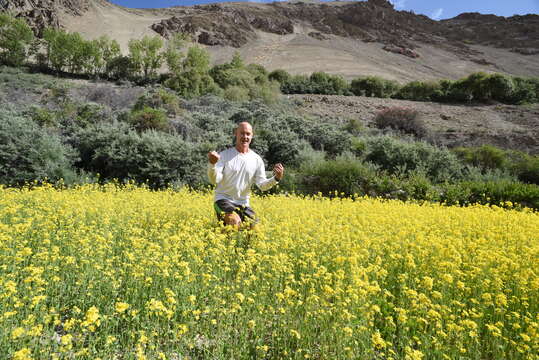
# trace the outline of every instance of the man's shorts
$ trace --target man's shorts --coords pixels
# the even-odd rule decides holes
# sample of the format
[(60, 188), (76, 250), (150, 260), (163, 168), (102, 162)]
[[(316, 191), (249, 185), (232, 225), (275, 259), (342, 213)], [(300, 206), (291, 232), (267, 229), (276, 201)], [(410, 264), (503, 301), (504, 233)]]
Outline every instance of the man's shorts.
[(214, 206), (218, 220), (223, 222), (225, 213), (235, 213), (240, 216), (241, 222), (249, 222), (253, 224), (257, 224), (259, 220), (256, 215), (253, 209), (247, 206), (236, 204), (226, 199), (222, 199), (218, 200), (214, 203)]

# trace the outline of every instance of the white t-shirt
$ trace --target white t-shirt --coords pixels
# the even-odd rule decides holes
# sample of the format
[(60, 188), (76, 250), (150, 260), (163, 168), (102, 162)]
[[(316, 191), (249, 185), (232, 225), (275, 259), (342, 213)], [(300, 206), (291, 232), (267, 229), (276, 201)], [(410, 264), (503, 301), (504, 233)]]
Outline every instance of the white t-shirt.
[(240, 205), (248, 206), (252, 184), (256, 184), (262, 191), (268, 190), (279, 182), (273, 177), (267, 180), (266, 176), (264, 163), (261, 157), (252, 150), (244, 154), (237, 151), (236, 148), (230, 148), (219, 153), (220, 159), (215, 165), (209, 164), (208, 169), (208, 177), (212, 183), (217, 184), (214, 197), (215, 201), (225, 199)]

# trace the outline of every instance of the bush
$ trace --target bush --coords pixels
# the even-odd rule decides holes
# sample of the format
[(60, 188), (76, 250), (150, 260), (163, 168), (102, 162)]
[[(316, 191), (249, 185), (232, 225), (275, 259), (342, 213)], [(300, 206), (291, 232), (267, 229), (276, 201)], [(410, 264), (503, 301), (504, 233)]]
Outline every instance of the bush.
[(375, 97), (384, 98), (391, 97), (394, 93), (398, 91), (400, 86), (396, 81), (388, 80), (375, 76), (369, 76), (365, 77), (362, 77), (352, 80), (350, 87), (351, 91), (354, 95), (359, 96)]
[(534, 156), (524, 155), (520, 160), (516, 161), (513, 165), (513, 171), (517, 176), (519, 180), (526, 183), (535, 184), (539, 185), (539, 156)]
[(130, 58), (126, 56), (118, 56), (113, 58), (108, 62), (106, 66), (106, 71), (108, 75), (111, 79), (118, 80), (127, 80), (133, 78), (135, 71), (135, 66)]
[(509, 76), (502, 74), (497, 73), (495, 74), (491, 74), (486, 80), (488, 89), (489, 89), (491, 97), (494, 100), (505, 103), (510, 102), (514, 92), (515, 88), (513, 81)]
[(462, 147), (453, 149), (456, 155), (466, 163), (484, 169), (504, 169), (506, 166), (506, 155), (505, 151), (494, 146), (488, 145), (484, 145), (477, 148), (468, 148)]
[(174, 182), (179, 182), (193, 185), (205, 181), (201, 177), (201, 169), (206, 165), (200, 154), (196, 152), (194, 147), (175, 136), (169, 134), (150, 131), (138, 133), (121, 124), (101, 124), (78, 131), (77, 140), (81, 159), (78, 166), (86, 171), (99, 173), (102, 180), (108, 180), (117, 179), (122, 181), (131, 180), (141, 183), (146, 182), (153, 188), (160, 188)]
[(539, 97), (537, 96), (539, 87), (538, 83), (539, 81), (526, 79), (519, 77), (514, 77), (513, 80), (515, 87), (512, 97), (510, 102), (514, 104), (533, 103), (539, 101)]
[(428, 132), (424, 123), (418, 115), (417, 111), (413, 109), (404, 107), (392, 107), (378, 112), (374, 120), (377, 127), (381, 129), (389, 128), (400, 131), (406, 134), (414, 135), (420, 138), (426, 136)]
[(138, 111), (142, 110), (146, 107), (149, 107), (153, 109), (160, 109), (173, 116), (180, 114), (182, 111), (180, 105), (180, 100), (178, 96), (174, 93), (168, 90), (161, 88), (153, 88), (148, 90), (141, 96), (137, 100), (133, 108), (134, 111)]
[(431, 101), (437, 98), (440, 93), (440, 89), (441, 87), (439, 83), (433, 82), (413, 81), (408, 83), (404, 86), (397, 92), (393, 96), (394, 98), (406, 100), (421, 101)]
[(335, 95), (348, 95), (350, 91), (348, 83), (340, 76), (335, 75), (331, 75), (323, 72), (316, 72), (311, 74), (309, 78), (311, 85), (312, 93), (316, 94)]
[(63, 145), (59, 137), (40, 128), (37, 124), (10, 111), (0, 110), (0, 183), (10, 185), (20, 185), (26, 182), (47, 180), (54, 181), (62, 179), (70, 180), (75, 175), (72, 166), (74, 159), (74, 153), (70, 148)]
[(136, 130), (141, 131), (150, 130), (165, 131), (170, 130), (170, 122), (164, 110), (160, 109), (154, 109), (148, 106), (144, 106), (139, 110), (133, 110), (129, 116), (129, 122), (133, 125)]
[(231, 101), (241, 102), (250, 100), (249, 99), (249, 90), (246, 88), (239, 86), (230, 86), (224, 90), (224, 98)]
[(463, 182), (455, 184), (446, 184), (442, 186), (442, 190), (441, 201), (449, 205), (459, 204), (464, 205), (477, 203), (482, 204), (491, 204), (504, 206), (504, 203), (509, 202), (538, 210), (539, 208), (539, 186), (508, 181), (499, 181), (495, 182)]
[(280, 83), (281, 85), (285, 83), (290, 80), (291, 75), (287, 72), (286, 71), (281, 69), (277, 69), (269, 73), (268, 77), (270, 81), (276, 81)]
[(387, 136), (380, 137), (368, 137), (364, 139), (366, 145), (365, 160), (377, 165), (391, 174), (404, 175), (419, 171), (423, 172), (432, 182), (437, 183), (459, 179), (463, 176), (463, 167), (456, 156), (450, 150), (437, 148), (424, 142), (412, 142), (400, 140)]
[(376, 177), (376, 170), (373, 166), (363, 163), (352, 155), (342, 155), (333, 160), (326, 160), (316, 156), (312, 160), (304, 159), (299, 170), (298, 189), (305, 194), (314, 194), (321, 193), (326, 196), (350, 196), (356, 194), (361, 195), (365, 194), (365, 188), (364, 184), (372, 183)]

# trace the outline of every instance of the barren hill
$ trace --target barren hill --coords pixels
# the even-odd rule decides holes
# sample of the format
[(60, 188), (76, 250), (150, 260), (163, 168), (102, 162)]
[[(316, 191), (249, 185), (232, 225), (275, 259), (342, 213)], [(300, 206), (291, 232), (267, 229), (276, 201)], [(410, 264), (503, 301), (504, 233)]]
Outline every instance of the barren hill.
[(270, 70), (282, 68), (293, 73), (310, 73), (314, 71), (324, 71), (342, 75), (348, 79), (361, 75), (378, 75), (402, 81), (419, 79), (458, 78), (475, 71), (495, 71), (524, 76), (539, 76), (539, 15), (531, 15), (506, 18), (492, 15), (462, 14), (452, 19), (439, 22), (407, 11), (398, 11), (386, 0), (323, 3), (281, 2), (266, 4), (245, 2), (241, 3), (225, 3), (161, 9), (129, 9), (101, 0), (4, 0), (2, 7), (29, 19), (38, 34), (46, 26), (58, 26), (81, 33), (89, 39), (106, 34), (118, 40), (125, 50), (130, 39), (159, 34), (166, 38), (175, 32), (188, 32), (195, 41), (206, 46), (217, 64), (228, 60), (238, 50), (248, 62), (260, 63)]

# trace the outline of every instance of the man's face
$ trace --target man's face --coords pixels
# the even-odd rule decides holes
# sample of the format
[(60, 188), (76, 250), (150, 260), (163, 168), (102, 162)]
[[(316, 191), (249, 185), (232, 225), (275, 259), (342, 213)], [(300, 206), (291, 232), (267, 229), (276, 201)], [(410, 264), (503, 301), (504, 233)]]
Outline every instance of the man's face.
[(250, 124), (248, 123), (240, 123), (235, 131), (236, 140), (236, 144), (238, 144), (244, 146), (249, 146), (252, 140), (253, 136), (253, 130)]

